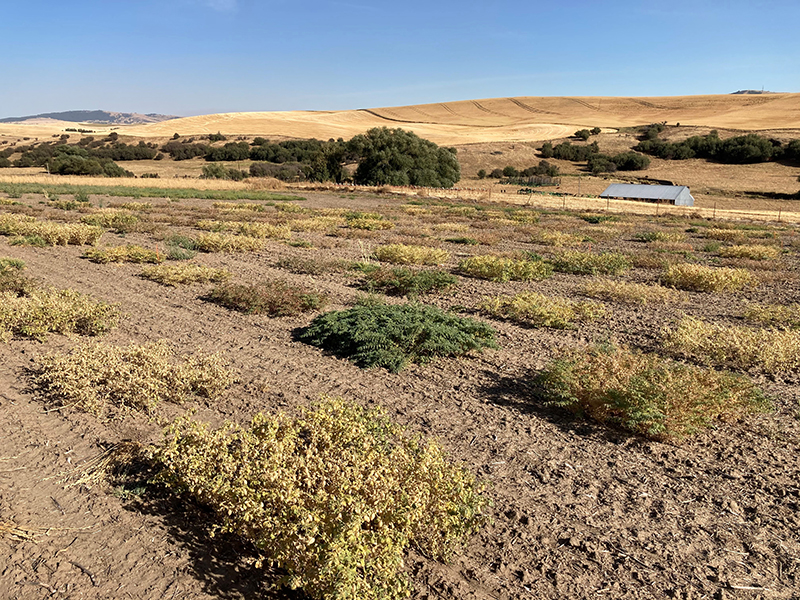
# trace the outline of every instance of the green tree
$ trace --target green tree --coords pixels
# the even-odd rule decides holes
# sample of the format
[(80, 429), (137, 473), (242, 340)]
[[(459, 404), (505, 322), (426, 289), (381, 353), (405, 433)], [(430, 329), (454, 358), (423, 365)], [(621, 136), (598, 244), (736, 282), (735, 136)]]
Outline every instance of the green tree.
[(373, 128), (364, 134), (353, 137), (346, 145), (346, 152), (356, 157), (359, 163), (354, 175), (354, 183), (372, 185), (412, 185), (434, 187), (452, 187), (460, 178), (460, 166), (457, 160), (455, 148), (443, 148), (408, 131), (385, 128)]

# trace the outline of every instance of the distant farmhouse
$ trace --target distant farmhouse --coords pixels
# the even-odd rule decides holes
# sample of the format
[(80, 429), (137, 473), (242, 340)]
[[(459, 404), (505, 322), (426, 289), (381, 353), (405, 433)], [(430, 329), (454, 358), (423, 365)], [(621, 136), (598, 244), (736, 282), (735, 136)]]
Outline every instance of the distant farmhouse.
[(687, 186), (651, 185), (627, 184), (611, 184), (599, 196), (603, 198), (619, 199), (672, 204), (680, 206), (694, 206), (694, 199)]

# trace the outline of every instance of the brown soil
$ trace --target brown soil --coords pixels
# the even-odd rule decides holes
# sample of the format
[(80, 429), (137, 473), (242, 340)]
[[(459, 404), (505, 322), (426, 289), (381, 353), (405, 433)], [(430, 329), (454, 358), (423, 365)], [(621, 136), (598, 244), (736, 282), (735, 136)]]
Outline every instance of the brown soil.
[[(224, 351), (240, 381), (219, 403), (197, 406), (199, 417), (217, 423), (227, 419), (243, 422), (259, 411), (294, 411), (325, 394), (386, 407), (395, 420), (420, 433), (438, 438), (451, 456), (490, 484), (493, 522), (474, 537), (451, 564), (443, 565), (412, 553), (406, 562), (419, 598), (796, 598), (800, 582), (800, 461), (798, 451), (800, 383), (796, 372), (777, 377), (750, 374), (774, 399), (774, 411), (723, 425), (676, 445), (650, 441), (535, 404), (530, 379), (560, 349), (610, 337), (649, 351), (659, 351), (660, 331), (681, 312), (734, 323), (745, 301), (792, 302), (800, 295), (797, 250), (789, 245), (794, 231), (782, 231), (788, 254), (764, 274), (765, 283), (755, 290), (735, 295), (692, 294), (682, 307), (610, 305), (610, 318), (572, 330), (531, 329), (494, 320), (501, 349), (462, 359), (446, 359), (393, 374), (380, 369), (365, 370), (293, 340), (292, 332), (314, 316), (270, 319), (231, 312), (202, 300), (208, 286), (168, 288), (138, 277), (138, 265), (97, 265), (80, 258), (81, 249), (12, 247), (0, 236), (0, 255), (24, 259), (30, 274), (50, 286), (69, 287), (121, 305), (126, 317), (104, 340), (116, 344), (169, 339), (180, 351)], [(115, 488), (109, 483), (69, 486), (69, 477), (121, 440), (153, 441), (159, 438), (159, 426), (140, 418), (106, 424), (79, 412), (51, 409), (28, 386), (26, 372), (38, 354), (71, 347), (81, 340), (52, 335), (43, 343), (17, 339), (0, 347), (0, 520), (17, 524), (17, 535), (0, 535), (0, 598), (187, 598), (281, 598), (298, 596), (268, 589), (269, 578), (247, 563), (252, 549), (234, 537), (209, 538), (212, 515), (191, 503), (172, 499), (155, 489)], [(309, 193), (303, 206), (378, 210), (401, 220), (395, 231), (362, 233), (355, 239), (311, 233), (295, 234), (316, 246), (309, 250), (271, 241), (263, 252), (240, 255), (201, 254), (195, 262), (228, 268), (244, 282), (281, 277), (315, 287), (330, 295), (333, 309), (349, 306), (360, 296), (352, 276), (332, 273), (312, 277), (287, 273), (274, 267), (282, 256), (357, 260), (381, 242), (410, 240), (409, 234), (429, 232), (436, 219), (417, 221), (396, 209), (400, 201), (381, 197)], [(455, 294), (425, 300), (442, 307), (463, 307), (468, 314), (484, 295), (531, 290), (577, 297), (584, 277), (558, 274), (545, 282), (500, 284), (463, 278)], [(496, 246), (475, 248), (440, 242), (447, 232), (425, 240), (446, 246), (454, 255), (448, 267), (467, 254), (525, 249), (545, 253), (553, 249), (529, 244), (524, 229), (483, 225), (479, 232)], [(621, 240), (599, 246), (641, 252), (643, 244), (632, 241), (633, 231), (676, 225), (669, 222), (629, 218)], [(545, 215), (539, 225), (567, 231), (592, 229), (585, 221), (567, 215)], [(103, 243), (157, 243), (149, 234), (108, 235)], [(623, 279), (654, 283), (658, 271), (636, 268)], [(690, 240), (703, 262), (714, 258), (700, 251), (705, 241), (694, 236)], [(210, 208), (211, 201), (186, 202), (173, 206)], [(40, 196), (26, 196), (22, 201), (37, 207)], [(450, 215), (439, 222), (467, 221)]]

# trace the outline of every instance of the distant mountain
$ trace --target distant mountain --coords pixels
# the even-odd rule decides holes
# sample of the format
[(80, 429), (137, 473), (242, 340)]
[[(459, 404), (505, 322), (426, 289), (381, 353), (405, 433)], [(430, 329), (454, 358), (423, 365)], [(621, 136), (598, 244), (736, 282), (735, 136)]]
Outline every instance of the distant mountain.
[(773, 94), (777, 92), (766, 91), (764, 90), (754, 90), (748, 89), (746, 90), (740, 90), (732, 93), (732, 95), (743, 94), (750, 95), (769, 94)]
[(178, 118), (177, 116), (156, 114), (152, 113), (148, 114), (113, 112), (98, 110), (77, 110), (51, 113), (45, 113), (20, 117), (11, 117), (0, 119), (0, 123), (22, 122), (40, 119), (50, 119), (70, 122), (83, 123), (110, 124), (122, 125), (156, 123)]

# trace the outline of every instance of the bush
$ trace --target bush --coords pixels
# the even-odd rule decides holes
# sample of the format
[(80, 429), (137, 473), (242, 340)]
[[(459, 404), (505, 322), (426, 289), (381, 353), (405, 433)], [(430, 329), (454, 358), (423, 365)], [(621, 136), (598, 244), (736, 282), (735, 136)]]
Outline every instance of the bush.
[(81, 410), (103, 417), (113, 416), (115, 411), (122, 414), (134, 410), (152, 414), (161, 401), (182, 403), (194, 396), (215, 400), (234, 381), (219, 354), (197, 354), (178, 357), (166, 342), (162, 341), (138, 346), (134, 344), (124, 347), (103, 344), (83, 345), (66, 354), (50, 353), (38, 358), (34, 370), (33, 381), (45, 398), (61, 406), (74, 406)]
[(363, 368), (384, 367), (393, 372), (398, 372), (410, 362), (423, 363), (442, 356), (460, 356), (485, 347), (496, 348), (493, 329), (486, 324), (472, 319), (459, 317), (431, 306), (413, 304), (403, 305), (391, 305), (376, 304), (357, 306), (348, 310), (331, 312), (318, 316), (298, 337), (301, 341), (324, 349), (346, 358)]
[(426, 270), (416, 271), (404, 267), (394, 268), (382, 267), (367, 273), (360, 287), (369, 292), (381, 292), (391, 295), (407, 296), (413, 298), (426, 294), (445, 291), (455, 285), (458, 281), (456, 277), (447, 272)]
[(226, 308), (249, 314), (266, 314), (271, 317), (295, 316), (303, 312), (321, 309), (327, 302), (327, 298), (323, 295), (308, 291), (300, 287), (292, 286), (281, 280), (277, 280), (253, 285), (227, 283), (216, 286), (208, 296), (208, 300)]
[(484, 179), (487, 177), (487, 173), (485, 169), (480, 169), (477, 173), (477, 177), (480, 179)]
[(224, 531), (235, 533), (253, 542), (272, 564), (287, 573), (280, 583), (293, 588), (302, 588), (309, 597), (348, 600), (393, 600), (407, 596), (411, 588), (403, 569), (404, 553), (413, 546), (433, 559), (447, 559), (485, 520), (481, 512), (489, 503), (472, 474), (449, 463), (438, 444), (410, 436), (378, 410), (367, 410), (341, 400), (326, 399), (299, 417), (257, 415), (246, 429), (229, 423), (216, 430), (187, 418), (180, 419), (167, 430), (165, 442), (154, 454), (164, 467), (161, 479), (175, 489), (189, 493), (215, 511)]
[(145, 267), (141, 272), (141, 276), (145, 278), (167, 286), (176, 286), (180, 284), (207, 283), (212, 282), (218, 283), (225, 281), (231, 277), (231, 273), (225, 269), (220, 269), (207, 267), (195, 264), (184, 264), (180, 265), (154, 265), (149, 267)]
[(582, 129), (577, 131), (572, 135), (575, 137), (584, 141), (588, 140), (591, 134), (591, 132), (587, 129)]
[(745, 269), (718, 267), (711, 267), (695, 264), (682, 263), (669, 266), (662, 274), (661, 279), (662, 284), (680, 289), (701, 292), (729, 292), (738, 291), (746, 287), (754, 287), (758, 284), (756, 277), (749, 271)]
[(613, 423), (635, 433), (658, 439), (681, 438), (713, 425), (717, 421), (731, 421), (748, 413), (764, 409), (768, 404), (760, 390), (746, 378), (729, 373), (698, 368), (664, 360), (655, 355), (639, 354), (628, 349), (600, 346), (568, 354), (555, 360), (536, 379), (538, 398), (547, 404), (564, 407), (579, 414), (584, 414), (602, 423)]
[(380, 261), (403, 265), (412, 264), (435, 265), (441, 264), (445, 262), (449, 259), (449, 253), (445, 250), (437, 248), (422, 246), (398, 244), (391, 244), (377, 247), (374, 252), (375, 258)]
[(631, 268), (631, 262), (625, 255), (613, 252), (594, 254), (589, 252), (573, 251), (568, 251), (554, 257), (551, 260), (554, 271), (573, 274), (610, 275), (618, 275)]
[(204, 165), (202, 169), (202, 173), (201, 177), (207, 179), (218, 179), (239, 181), (248, 177), (248, 172), (232, 168), (228, 168), (221, 164), (217, 163), (213, 163), (208, 165)]
[(800, 332), (776, 329), (752, 329), (747, 327), (716, 325), (688, 316), (682, 318), (674, 331), (664, 330), (664, 344), (665, 348), (679, 355), (690, 357), (702, 363), (721, 365), (744, 370), (754, 368), (769, 373), (790, 372), (800, 368)]
[(151, 250), (135, 245), (127, 245), (118, 247), (104, 248), (90, 248), (85, 251), (84, 256), (93, 262), (104, 264), (114, 262), (143, 263), (162, 263), (166, 257), (157, 250)]
[(603, 279), (595, 279), (583, 285), (581, 292), (586, 296), (630, 304), (646, 304), (650, 303), (673, 304), (682, 301), (681, 293), (669, 288), (658, 286)]
[(575, 302), (564, 298), (552, 297), (533, 292), (523, 292), (514, 296), (500, 296), (484, 299), (479, 306), (480, 310), (492, 316), (506, 318), (518, 323), (533, 327), (548, 327), (560, 329), (566, 329), (572, 327), (575, 322), (585, 322), (594, 320), (604, 315), (606, 311), (603, 305), (595, 302)]
[(0, 292), (0, 340), (7, 341), (14, 335), (18, 335), (42, 340), (50, 333), (89, 335), (101, 335), (117, 325), (119, 317), (119, 305), (93, 301), (90, 297), (73, 290), (36, 290), (29, 285), (20, 290), (12, 289)]
[(485, 255), (471, 257), (462, 261), (457, 269), (466, 276), (500, 282), (541, 280), (550, 277), (552, 273), (552, 267), (543, 261), (537, 260), (518, 260), (492, 255)]

